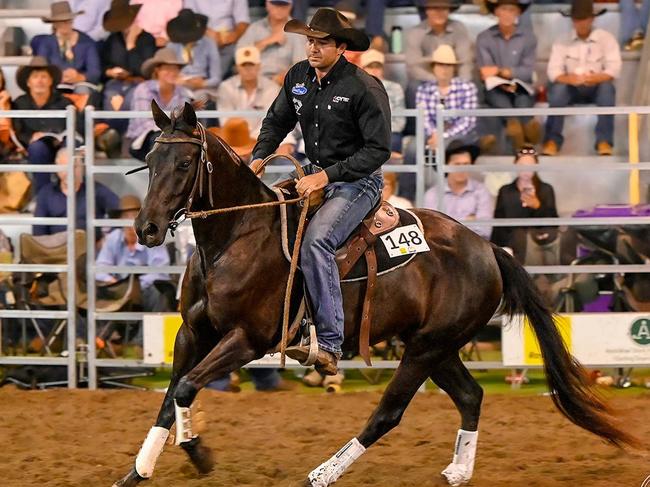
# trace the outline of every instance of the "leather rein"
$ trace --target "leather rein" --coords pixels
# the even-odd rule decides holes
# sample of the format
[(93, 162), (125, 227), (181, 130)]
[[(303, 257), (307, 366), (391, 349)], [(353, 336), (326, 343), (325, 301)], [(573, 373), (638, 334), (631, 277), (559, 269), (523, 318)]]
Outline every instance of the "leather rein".
[[(211, 175), (215, 168), (208, 157), (208, 147), (206, 129), (199, 121), (197, 127), (200, 138), (192, 137), (165, 137), (161, 134), (154, 142), (165, 144), (187, 143), (196, 145), (200, 147), (199, 165), (192, 189), (185, 206), (176, 212), (168, 224), (172, 236), (179, 225), (186, 219), (205, 218), (215, 215), (250, 209), (292, 204), (300, 204), (302, 208), (298, 224), (294, 246), (292, 250), (289, 274), (285, 292), (283, 311), (282, 334), (280, 351), (281, 355), (281, 368), (285, 366), (286, 357), (285, 356), (288, 338), (289, 320), (291, 297), (295, 275), (298, 265), (298, 259), (300, 247), (309, 208), (308, 197), (302, 196), (290, 199), (221, 208), (214, 208), (212, 180)], [(211, 210), (190, 211), (198, 188), (199, 196), (203, 197), (204, 178), (208, 180), (208, 197)], [(264, 159), (257, 171), (256, 175), (262, 171), (268, 162), (276, 158), (281, 157), (289, 159), (294, 165), (299, 179), (305, 176), (302, 168), (296, 159), (289, 155), (288, 156), (273, 154)], [(232, 157), (238, 157), (234, 152), (217, 137), (219, 143)], [(127, 175), (149, 168), (145, 165), (127, 172)]]

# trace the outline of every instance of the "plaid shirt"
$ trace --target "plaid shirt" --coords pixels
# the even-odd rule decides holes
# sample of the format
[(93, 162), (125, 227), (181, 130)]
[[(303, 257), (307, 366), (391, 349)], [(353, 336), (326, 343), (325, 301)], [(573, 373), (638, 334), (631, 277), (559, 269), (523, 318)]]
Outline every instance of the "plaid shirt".
[[(476, 109), (478, 105), (477, 90), (475, 84), (456, 77), (451, 80), (450, 93), (444, 98), (442, 97), (436, 81), (425, 82), (418, 87), (416, 95), (416, 106), (424, 110), (425, 133), (428, 139), (436, 129), (436, 106), (441, 103), (447, 109)], [(476, 117), (454, 117), (445, 119), (444, 138), (455, 137), (468, 134), (476, 127)]]

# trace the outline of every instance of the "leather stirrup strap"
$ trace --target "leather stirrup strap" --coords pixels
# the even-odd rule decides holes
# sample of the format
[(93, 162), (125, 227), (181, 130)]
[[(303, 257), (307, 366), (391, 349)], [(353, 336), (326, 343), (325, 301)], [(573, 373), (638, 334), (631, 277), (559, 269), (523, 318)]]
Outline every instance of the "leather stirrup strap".
[(340, 266), (340, 279), (344, 279), (352, 269), (356, 263), (366, 250), (368, 246), (368, 244), (362, 235), (357, 235), (353, 240), (348, 247), (348, 252), (344, 261)]
[(365, 252), (368, 276), (367, 281), (366, 291), (364, 299), (363, 310), (360, 328), (359, 341), (359, 355), (363, 358), (366, 365), (372, 366), (370, 355), (370, 328), (372, 317), (372, 303), (376, 285), (377, 277), (377, 261), (374, 246), (370, 245)]

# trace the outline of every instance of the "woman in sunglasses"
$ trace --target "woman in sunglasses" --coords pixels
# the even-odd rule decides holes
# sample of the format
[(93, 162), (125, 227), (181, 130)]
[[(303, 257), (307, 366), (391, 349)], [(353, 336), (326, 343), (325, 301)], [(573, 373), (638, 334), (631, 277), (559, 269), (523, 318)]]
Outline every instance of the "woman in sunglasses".
[[(555, 201), (555, 194), (552, 186), (542, 181), (532, 167), (538, 164), (538, 154), (533, 146), (525, 145), (517, 153), (514, 163), (518, 165), (531, 166), (531, 170), (520, 171), (513, 182), (500, 188), (498, 195), (494, 214), (494, 218), (546, 218), (558, 216)], [(491, 241), (502, 247), (508, 247), (512, 249), (516, 258), (523, 264), (526, 260), (527, 236), (531, 237), (533, 242), (542, 245), (550, 243), (557, 237), (557, 227), (495, 227), (492, 232)]]

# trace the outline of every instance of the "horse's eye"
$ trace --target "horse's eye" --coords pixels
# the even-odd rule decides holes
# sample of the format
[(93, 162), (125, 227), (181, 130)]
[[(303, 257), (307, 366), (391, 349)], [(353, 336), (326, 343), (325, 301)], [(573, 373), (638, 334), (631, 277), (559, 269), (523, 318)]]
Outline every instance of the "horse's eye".
[(186, 169), (190, 167), (192, 161), (190, 160), (192, 159), (183, 159), (185, 160), (181, 161), (180, 166), (181, 168)]

